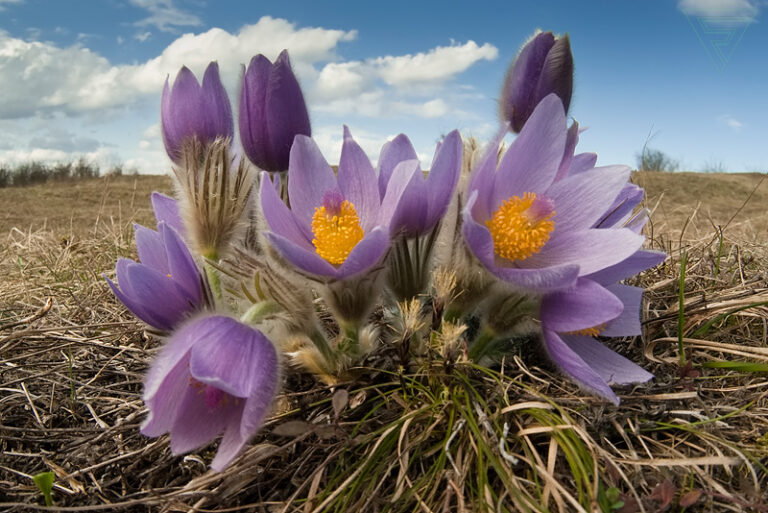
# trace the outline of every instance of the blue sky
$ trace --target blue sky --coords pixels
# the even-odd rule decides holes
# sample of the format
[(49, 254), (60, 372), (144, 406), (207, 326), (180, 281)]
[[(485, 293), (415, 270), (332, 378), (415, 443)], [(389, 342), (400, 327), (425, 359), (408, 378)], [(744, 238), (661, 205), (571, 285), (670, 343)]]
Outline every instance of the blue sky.
[(530, 1), (487, 1), (472, 9), (467, 2), (400, 1), (378, 2), (345, 1), (79, 0), (0, 0), (0, 162), (17, 162), (32, 159), (57, 161), (84, 156), (107, 166), (119, 163), (150, 173), (165, 173), (170, 167), (159, 136), (159, 102), (163, 82), (185, 63), (200, 76), (208, 61), (218, 59), (225, 84), (236, 107), (240, 66), (258, 52), (273, 60), (282, 48), (288, 48), (309, 103), (315, 138), (331, 162), (337, 161), (345, 123), (374, 160), (382, 143), (401, 132), (408, 134), (427, 165), (439, 136), (454, 129), (486, 139), (498, 124), (497, 101), (505, 70), (523, 42), (537, 29), (570, 34), (576, 67), (574, 97), (569, 115), (590, 129), (581, 136), (580, 150), (598, 152), (600, 164), (635, 164), (635, 157), (650, 136), (648, 146), (665, 152), (690, 171), (718, 166), (729, 171), (768, 171), (768, 129), (764, 120), (768, 109), (768, 35), (763, 18), (768, 7), (762, 0)]

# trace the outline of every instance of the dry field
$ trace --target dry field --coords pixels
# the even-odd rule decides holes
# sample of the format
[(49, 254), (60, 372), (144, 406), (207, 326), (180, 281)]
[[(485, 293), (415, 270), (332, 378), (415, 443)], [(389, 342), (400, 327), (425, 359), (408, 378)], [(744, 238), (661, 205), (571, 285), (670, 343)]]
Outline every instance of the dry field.
[[(267, 511), (271, 512), (464, 511), (729, 511), (768, 512), (768, 185), (759, 174), (644, 173), (633, 178), (649, 192), (645, 204), (653, 212), (648, 245), (669, 251), (668, 261), (636, 279), (647, 291), (645, 337), (610, 342), (619, 350), (657, 376), (651, 384), (620, 390), (620, 408), (598, 402), (561, 378), (534, 352), (521, 348), (503, 368), (485, 372), (469, 367), (448, 373), (399, 365), (389, 353), (381, 352), (364, 379), (342, 385), (345, 395), (316, 384), (309, 376), (291, 375), (275, 414), (242, 457), (221, 475), (208, 470), (212, 448), (182, 457), (171, 456), (167, 438), (146, 439), (137, 431), (146, 411), (141, 400), (141, 378), (158, 345), (111, 295), (101, 275), (112, 275), (117, 257), (135, 257), (131, 223), (153, 224), (148, 192), (172, 190), (168, 177), (124, 177), (0, 190), (0, 511)], [(48, 508), (32, 476), (53, 472), (52, 508)]]

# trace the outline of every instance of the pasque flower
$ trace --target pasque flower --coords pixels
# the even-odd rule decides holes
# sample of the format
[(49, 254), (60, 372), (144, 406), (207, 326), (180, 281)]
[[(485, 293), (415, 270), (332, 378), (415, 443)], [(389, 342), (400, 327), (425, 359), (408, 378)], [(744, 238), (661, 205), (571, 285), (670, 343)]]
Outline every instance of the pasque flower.
[(176, 199), (153, 191), (151, 199), (157, 223), (157, 231), (135, 224), (136, 243), (140, 264), (124, 257), (118, 260), (116, 270), (118, 285), (107, 278), (108, 283), (118, 299), (141, 320), (153, 327), (162, 331), (172, 330), (188, 313), (199, 308), (205, 301), (199, 271), (193, 258), (177, 230), (183, 230)]
[(192, 319), (175, 331), (152, 364), (145, 379), (143, 397), (150, 414), (141, 427), (141, 433), (154, 438), (170, 431), (170, 446), (174, 454), (186, 453), (206, 444), (223, 432), (222, 440), (211, 466), (214, 470), (222, 471), (240, 451), (261, 426), (274, 398), (279, 382), (278, 355), (272, 343), (259, 331), (226, 316), (216, 315)]
[(549, 94), (554, 93), (560, 97), (566, 111), (569, 107), (573, 88), (573, 59), (568, 36), (555, 37), (552, 32), (537, 33), (524, 45), (511, 65), (504, 82), (501, 97), (501, 106), (503, 118), (510, 122), (513, 131), (520, 132), (538, 103)]
[(169, 157), (177, 164), (181, 162), (183, 145), (186, 140), (194, 138), (204, 146), (218, 138), (232, 138), (234, 130), (231, 108), (227, 94), (221, 82), (217, 62), (211, 62), (206, 69), (201, 86), (192, 72), (183, 66), (177, 75), (171, 90), (166, 79), (161, 102), (161, 120), (163, 141)]
[(306, 136), (298, 135), (291, 149), (288, 186), (290, 209), (280, 199), (268, 174), (262, 173), (261, 192), (262, 209), (269, 229), (266, 235), (273, 247), (289, 262), (303, 272), (325, 280), (343, 280), (365, 273), (380, 262), (389, 248), (389, 222), (398, 205), (405, 186), (418, 169), (418, 161), (406, 161), (407, 172), (394, 172), (383, 200), (380, 195), (375, 172), (367, 156), (345, 126), (344, 139), (337, 177), (320, 152), (315, 142)]
[(620, 262), (637, 251), (645, 238), (626, 227), (596, 228), (595, 224), (604, 216), (626, 185), (630, 171), (627, 166), (611, 166), (585, 169), (555, 181), (563, 159), (568, 131), (562, 101), (553, 93), (542, 100), (497, 166), (496, 145), (492, 145), (487, 155), (474, 170), (470, 181), (468, 202), (463, 212), (463, 232), (466, 243), (474, 255), (493, 275), (522, 289), (534, 292), (543, 292), (572, 287), (578, 279)]
[(242, 147), (249, 160), (263, 170), (274, 172), (288, 170), (289, 155), (295, 136), (299, 134), (311, 137), (311, 128), (307, 109), (300, 86), (292, 70), (287, 50), (283, 50), (273, 64), (262, 54), (253, 57), (243, 75), (239, 108), (239, 128)]
[(171, 330), (189, 313), (199, 308), (204, 303), (204, 298), (199, 271), (189, 251), (177, 231), (160, 221), (157, 232), (139, 225), (135, 226), (136, 242), (140, 263), (124, 258), (119, 259), (116, 266), (117, 284), (107, 280), (116, 297), (135, 315), (150, 326), (163, 331)]

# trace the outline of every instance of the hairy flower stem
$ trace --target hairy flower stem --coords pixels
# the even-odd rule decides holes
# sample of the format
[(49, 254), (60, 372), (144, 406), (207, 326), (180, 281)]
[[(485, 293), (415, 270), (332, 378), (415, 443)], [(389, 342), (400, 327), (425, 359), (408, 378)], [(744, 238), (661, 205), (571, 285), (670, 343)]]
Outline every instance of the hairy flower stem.
[(220, 273), (208, 259), (206, 259), (203, 266), (205, 271), (206, 277), (213, 295), (214, 303), (219, 303), (223, 301), (223, 294)]
[(280, 305), (273, 301), (265, 300), (267, 301), (261, 301), (252, 305), (241, 317), (241, 322), (252, 325), (260, 322), (270, 315), (279, 312), (281, 309)]
[(432, 251), (438, 231), (439, 224), (426, 236), (416, 238), (402, 237), (395, 242), (390, 262), (390, 268), (387, 278), (388, 286), (398, 301), (410, 300), (423, 293), (427, 286), (430, 276)]
[(328, 369), (334, 369), (337, 360), (334, 351), (328, 342), (324, 334), (320, 330), (316, 328), (313, 332), (309, 334), (309, 337), (312, 341), (325, 360), (327, 370)]

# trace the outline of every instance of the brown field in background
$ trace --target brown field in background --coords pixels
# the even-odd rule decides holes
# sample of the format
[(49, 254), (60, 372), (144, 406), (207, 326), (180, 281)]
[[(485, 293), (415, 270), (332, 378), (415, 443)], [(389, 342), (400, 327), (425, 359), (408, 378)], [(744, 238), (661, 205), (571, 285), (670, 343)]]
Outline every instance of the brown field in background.
[[(236, 463), (220, 475), (206, 469), (213, 453), (210, 445), (183, 458), (170, 455), (167, 436), (149, 440), (138, 433), (146, 411), (141, 396), (143, 374), (160, 343), (114, 298), (102, 275), (113, 276), (117, 257), (136, 257), (132, 222), (154, 227), (149, 192), (173, 192), (170, 176), (119, 176), (0, 190), (0, 511), (24, 513), (41, 507), (42, 497), (31, 479), (37, 472), (55, 473), (54, 502), (68, 511), (390, 511), (416, 511), (423, 504), (418, 495), (402, 494), (401, 476), (419, 493), (435, 489), (428, 511), (483, 511), (491, 488), (475, 490), (476, 469), (485, 458), (473, 454), (485, 431), (451, 430), (445, 407), (437, 405), (422, 418), (393, 431), (385, 424), (420, 406), (418, 388), (408, 389), (410, 406), (399, 397), (406, 381), (346, 383), (350, 397), (363, 397), (363, 404), (340, 414), (331, 403), (329, 389), (296, 374), (287, 385), (278, 410)], [(624, 513), (659, 511), (768, 512), (768, 180), (761, 174), (634, 173), (633, 181), (646, 189), (645, 205), (651, 212), (648, 246), (668, 251), (667, 261), (630, 281), (645, 288), (644, 336), (605, 342), (655, 375), (648, 385), (620, 388), (621, 407), (607, 406), (551, 372), (544, 361), (525, 355), (508, 362), (506, 382), (478, 381), (478, 392), (489, 401), (480, 423), (511, 424), (508, 450), (522, 459), (509, 475), (518, 492), (545, 511), (597, 510), (595, 501), (613, 489), (623, 506), (614, 501), (608, 510)], [(421, 466), (425, 448), (445, 446), (448, 435), (463, 474), (456, 476), (454, 461), (431, 480)], [(298, 436), (279, 434), (282, 424), (328, 422), (335, 417), (335, 432), (329, 439), (308, 431)], [(689, 365), (680, 366), (678, 333), (683, 337)], [(365, 483), (381, 483), (373, 491), (351, 479), (364, 469)], [(723, 364), (756, 364), (758, 368), (717, 366)], [(378, 465), (359, 467), (359, 461), (380, 461)], [(321, 507), (336, 496), (335, 509)]]
[[(149, 201), (149, 193), (155, 190), (171, 194), (172, 184), (170, 176), (141, 175), (137, 176), (107, 177), (79, 182), (53, 183), (17, 188), (0, 188), (0, 237), (4, 237), (13, 228), (26, 232), (42, 230), (49, 230), (60, 236), (94, 234), (94, 228), (103, 222), (119, 225), (132, 222), (153, 225), (153, 218)], [(709, 234), (718, 227), (728, 226), (728, 230), (747, 240), (768, 240), (768, 183), (761, 183), (768, 175), (756, 173), (724, 173), (708, 174), (684, 172), (669, 173), (647, 172), (635, 172), (632, 181), (646, 189), (646, 205), (652, 212), (654, 234), (676, 237), (685, 225), (686, 236)]]

